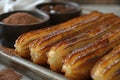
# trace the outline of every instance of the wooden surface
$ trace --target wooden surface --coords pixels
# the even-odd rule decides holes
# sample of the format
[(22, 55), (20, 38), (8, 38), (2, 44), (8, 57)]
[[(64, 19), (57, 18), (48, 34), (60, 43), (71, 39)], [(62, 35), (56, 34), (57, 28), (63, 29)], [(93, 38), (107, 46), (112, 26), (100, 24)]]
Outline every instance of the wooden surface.
[[(15, 73), (20, 75), (21, 76), (20, 80), (33, 80), (28, 77), (18, 72), (14, 69), (10, 68), (13, 66), (9, 64), (13, 64), (11, 62), (7, 65), (9, 65), (8, 67), (5, 63), (4, 65), (4, 62), (0, 61), (0, 72), (2, 72), (4, 70), (8, 69), (9, 71), (7, 73), (8, 75), (0, 75), (0, 79), (4, 80), (2, 79), (5, 77), (9, 77), (5, 79), (10, 80), (12, 79), (13, 80), (17, 79), (14, 77), (13, 76), (10, 71), (12, 71), (12, 73), (14, 73), (15, 75)], [(4, 52), (8, 55), (15, 56), (17, 56), (15, 53), (14, 49), (7, 48), (0, 45), (0, 50)], [(5, 61), (6, 61), (6, 59), (2, 59)], [(17, 68), (16, 67), (16, 69), (17, 69)], [(11, 75), (9, 75), (9, 74), (10, 74)], [(9, 78), (11, 79), (8, 79)]]

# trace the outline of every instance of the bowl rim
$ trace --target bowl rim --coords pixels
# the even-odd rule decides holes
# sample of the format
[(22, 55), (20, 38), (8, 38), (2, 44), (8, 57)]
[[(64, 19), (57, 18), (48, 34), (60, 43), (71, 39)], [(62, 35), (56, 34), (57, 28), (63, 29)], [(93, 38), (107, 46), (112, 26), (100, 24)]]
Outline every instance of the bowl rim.
[[(14, 14), (13, 13), (21, 12), (25, 12), (30, 13), (31, 12), (32, 13), (36, 13), (41, 15), (47, 18), (44, 20), (43, 19), (39, 22), (38, 23), (24, 24), (7, 24), (1, 21), (0, 20), (0, 25), (3, 25), (13, 27), (19, 26), (22, 27), (27, 26), (31, 26), (41, 24), (46, 22), (49, 21), (50, 17), (49, 15), (42, 11), (38, 12), (37, 11), (23, 10), (15, 10), (17, 11), (12, 11), (1, 14), (0, 16), (9, 14), (10, 13)], [(32, 15), (32, 14), (31, 13), (31, 15)]]
[[(53, 1), (51, 2), (47, 2), (41, 3), (35, 6), (36, 9), (44, 12), (50, 15), (59, 15), (62, 14), (60, 15), (65, 14), (71, 14), (76, 12), (81, 11), (80, 5), (78, 3), (70, 1)], [(52, 14), (43, 10), (42, 10), (38, 7), (40, 6), (48, 4), (46, 5), (51, 4), (63, 4), (72, 6), (77, 10), (74, 11), (62, 13), (52, 13)]]

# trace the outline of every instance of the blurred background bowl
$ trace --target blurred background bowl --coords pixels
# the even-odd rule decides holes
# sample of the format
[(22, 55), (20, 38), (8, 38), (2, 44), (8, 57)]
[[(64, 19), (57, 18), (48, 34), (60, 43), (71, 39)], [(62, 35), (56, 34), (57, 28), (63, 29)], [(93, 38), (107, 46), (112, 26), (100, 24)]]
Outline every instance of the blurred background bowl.
[(50, 15), (50, 25), (53, 25), (61, 23), (76, 17), (79, 16), (80, 16), (81, 12), (80, 5), (74, 2), (67, 2), (69, 1), (65, 2), (66, 1), (62, 2), (54, 2), (42, 3), (37, 5), (36, 8), (38, 12), (42, 10), (43, 11), (49, 15)]
[[(33, 11), (15, 11), (6, 13), (0, 15), (0, 27), (1, 41), (2, 45), (7, 47), (12, 48), (14, 47), (15, 40), (22, 34), (26, 32), (42, 28), (47, 27), (49, 24), (49, 15), (48, 15), (45, 13), (41, 11), (37, 12)], [(15, 25), (11, 24), (6, 24), (1, 21), (12, 14), (20, 12), (23, 12), (28, 13), (35, 17), (40, 19), (41, 21), (39, 23), (29, 24), (22, 25), (18, 24), (19, 25), (13, 24)]]

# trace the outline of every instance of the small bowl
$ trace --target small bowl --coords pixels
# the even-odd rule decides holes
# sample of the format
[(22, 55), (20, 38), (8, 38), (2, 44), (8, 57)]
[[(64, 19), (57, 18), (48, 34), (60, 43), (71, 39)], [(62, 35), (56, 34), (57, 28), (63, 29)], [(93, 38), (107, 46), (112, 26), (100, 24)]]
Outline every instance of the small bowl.
[[(2, 45), (10, 48), (14, 48), (14, 44), (16, 39), (22, 34), (26, 32), (42, 28), (47, 27), (49, 24), (49, 15), (48, 15), (45, 13), (41, 11), (39, 13), (34, 11), (15, 11), (11, 12), (5, 13), (1, 15), (0, 16), (0, 32), (1, 36), (0, 34), (1, 37)], [(19, 12), (25, 12), (30, 14), (36, 17), (41, 19), (42, 20), (38, 23), (31, 24), (25, 25), (20, 24), (22, 25), (18, 24), (19, 25), (7, 24), (4, 23), (1, 21), (12, 14), (17, 13)]]
[[(50, 15), (50, 25), (53, 25), (61, 23), (76, 17), (81, 15), (81, 12), (80, 5), (74, 2), (70, 2), (66, 1), (68, 2), (56, 2), (42, 3), (37, 5), (36, 8), (38, 12), (42, 10), (43, 11), (49, 15)], [(68, 9), (71, 8), (72, 10), (72, 8), (75, 10), (67, 11), (67, 9)], [(57, 6), (58, 9), (57, 10), (55, 6)], [(66, 13), (65, 11), (66, 8)], [(63, 6), (60, 6), (61, 5)], [(64, 12), (61, 12), (62, 11)]]

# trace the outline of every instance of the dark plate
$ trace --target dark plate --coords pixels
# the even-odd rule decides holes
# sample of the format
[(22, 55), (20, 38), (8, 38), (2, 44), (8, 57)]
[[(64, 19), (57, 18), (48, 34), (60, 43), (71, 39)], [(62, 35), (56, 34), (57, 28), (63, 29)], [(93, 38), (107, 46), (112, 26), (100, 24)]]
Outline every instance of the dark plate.
[[(80, 5), (74, 2), (70, 2), (66, 1), (67, 2), (63, 1), (65, 2), (56, 2), (42, 3), (37, 5), (36, 8), (38, 12), (42, 10), (43, 11), (49, 15), (50, 15), (50, 25), (53, 25), (61, 23), (76, 17), (81, 15), (81, 10)], [(76, 10), (72, 11), (71, 11), (63, 13), (49, 13), (41, 9), (44, 5), (45, 7), (47, 5), (65, 5), (66, 7), (66, 5), (74, 8)]]
[(21, 12), (25, 12), (30, 14), (36, 17), (41, 19), (42, 21), (39, 23), (24, 25), (15, 25), (7, 24), (0, 22), (0, 37), (1, 35), (3, 45), (9, 47), (13, 47), (11, 48), (15, 47), (13, 46), (15, 42), (16, 39), (22, 34), (26, 32), (38, 29), (47, 27), (49, 24), (49, 20), (48, 22), (49, 18), (49, 17), (50, 16), (45, 13), (41, 11), (40, 12), (28, 11), (14, 11), (12, 12), (5, 13), (1, 15), (0, 16), (0, 21), (1, 21), (5, 18), (14, 13)]

